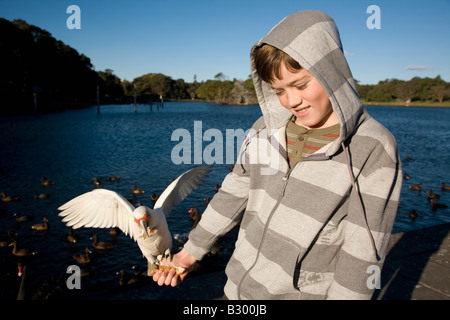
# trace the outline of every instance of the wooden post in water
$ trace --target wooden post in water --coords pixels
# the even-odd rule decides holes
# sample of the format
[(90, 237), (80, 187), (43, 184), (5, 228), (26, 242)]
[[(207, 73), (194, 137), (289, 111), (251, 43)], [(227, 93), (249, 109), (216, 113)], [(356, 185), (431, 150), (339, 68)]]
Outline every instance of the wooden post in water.
[(136, 84), (132, 84), (134, 85), (134, 112), (137, 112), (137, 104), (136, 106), (137, 100), (136, 102), (137, 98), (137, 95)]
[(97, 85), (97, 113), (100, 114), (100, 98), (99, 89), (99, 85)]
[(34, 108), (34, 113), (37, 114), (38, 112), (38, 107), (37, 96), (37, 92), (33, 92)]

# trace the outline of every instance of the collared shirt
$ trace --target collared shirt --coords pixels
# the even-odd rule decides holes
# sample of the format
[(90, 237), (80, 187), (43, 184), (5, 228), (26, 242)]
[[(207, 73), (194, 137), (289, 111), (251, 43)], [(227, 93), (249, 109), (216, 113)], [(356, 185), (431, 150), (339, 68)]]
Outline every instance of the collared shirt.
[(307, 129), (294, 123), (297, 117), (293, 116), (288, 123), (286, 129), (286, 135), (287, 147), (289, 163), (291, 167), (298, 161), (312, 154), (337, 138), (340, 134), (340, 125), (339, 123), (330, 127), (319, 129)]

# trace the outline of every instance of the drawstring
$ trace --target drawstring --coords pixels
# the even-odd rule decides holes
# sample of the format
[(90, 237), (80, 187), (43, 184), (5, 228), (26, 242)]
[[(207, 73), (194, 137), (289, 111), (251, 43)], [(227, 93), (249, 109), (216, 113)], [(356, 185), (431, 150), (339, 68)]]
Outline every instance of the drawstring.
[(363, 216), (363, 222), (364, 220), (366, 230), (369, 236), (374, 253), (376, 261), (380, 261), (380, 258), (379, 258), (374, 240), (369, 228), (366, 215), (362, 201), (361, 197), (360, 196), (359, 190), (354, 177), (350, 161), (350, 157), (348, 147), (344, 145), (346, 144), (343, 142), (341, 144), (343, 148), (346, 161), (349, 172), (350, 177), (354, 192), (356, 193), (356, 197), (357, 197), (361, 212)]

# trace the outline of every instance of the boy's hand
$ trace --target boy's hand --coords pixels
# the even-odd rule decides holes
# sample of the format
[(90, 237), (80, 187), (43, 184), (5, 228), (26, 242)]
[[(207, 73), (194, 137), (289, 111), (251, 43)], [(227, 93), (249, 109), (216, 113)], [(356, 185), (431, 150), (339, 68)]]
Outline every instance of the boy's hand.
[(180, 284), (188, 274), (189, 270), (188, 270), (197, 260), (193, 257), (183, 248), (180, 252), (174, 255), (172, 261), (170, 261), (163, 259), (161, 262), (169, 266), (175, 266), (185, 268), (186, 270), (183, 274), (179, 275), (177, 274), (175, 269), (172, 268), (169, 272), (161, 270), (158, 270), (155, 274), (153, 271), (149, 274), (153, 276), (153, 280), (160, 286), (165, 285), (170, 285), (174, 287)]

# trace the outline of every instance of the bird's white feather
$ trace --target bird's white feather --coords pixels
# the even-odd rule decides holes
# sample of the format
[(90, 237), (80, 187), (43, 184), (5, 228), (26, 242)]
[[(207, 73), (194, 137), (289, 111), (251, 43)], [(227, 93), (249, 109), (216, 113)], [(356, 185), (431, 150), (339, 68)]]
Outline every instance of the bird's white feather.
[(104, 189), (97, 189), (81, 195), (69, 201), (57, 209), (62, 210), (58, 215), (64, 217), (62, 221), (67, 223), (67, 226), (71, 226), (75, 229), (82, 227), (106, 228), (113, 227), (118, 227), (127, 235), (136, 240), (139, 235), (134, 233), (131, 226), (134, 221), (133, 215), (134, 207), (123, 197), (119, 194), (113, 191)]
[(168, 186), (163, 192), (158, 199), (155, 204), (154, 209), (161, 209), (167, 217), (170, 212), (174, 206), (181, 202), (192, 190), (198, 188), (203, 181), (208, 175), (211, 170), (209, 165), (205, 166), (200, 166), (192, 169), (186, 172), (181, 175)]

